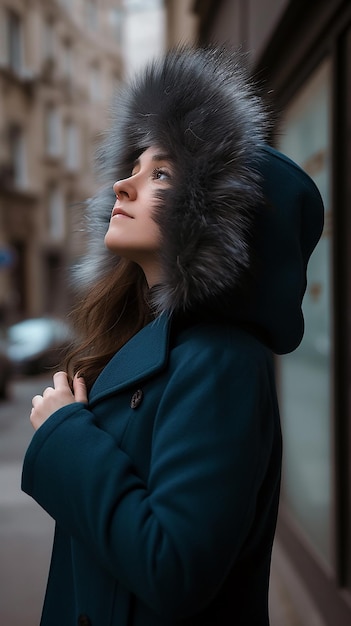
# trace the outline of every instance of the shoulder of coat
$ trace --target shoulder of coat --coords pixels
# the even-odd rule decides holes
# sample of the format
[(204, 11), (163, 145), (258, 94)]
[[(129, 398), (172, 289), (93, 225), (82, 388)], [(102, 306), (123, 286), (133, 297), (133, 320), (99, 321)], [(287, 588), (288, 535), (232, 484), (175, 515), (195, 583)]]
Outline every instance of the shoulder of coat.
[(253, 335), (237, 326), (229, 324), (199, 323), (187, 328), (179, 333), (175, 340), (175, 348), (188, 353), (199, 354), (200, 351), (209, 358), (213, 358), (217, 355), (227, 356), (229, 360), (237, 358), (239, 356), (249, 361), (253, 360), (257, 361), (271, 359), (272, 355), (271, 351), (260, 341)]

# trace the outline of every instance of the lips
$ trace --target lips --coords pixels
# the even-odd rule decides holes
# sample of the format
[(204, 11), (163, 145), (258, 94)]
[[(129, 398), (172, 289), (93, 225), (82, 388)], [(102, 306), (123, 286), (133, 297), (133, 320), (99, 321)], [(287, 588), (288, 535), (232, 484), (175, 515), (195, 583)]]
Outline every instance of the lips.
[(124, 217), (132, 218), (132, 216), (130, 215), (120, 207), (114, 207), (112, 213), (111, 217), (119, 216)]

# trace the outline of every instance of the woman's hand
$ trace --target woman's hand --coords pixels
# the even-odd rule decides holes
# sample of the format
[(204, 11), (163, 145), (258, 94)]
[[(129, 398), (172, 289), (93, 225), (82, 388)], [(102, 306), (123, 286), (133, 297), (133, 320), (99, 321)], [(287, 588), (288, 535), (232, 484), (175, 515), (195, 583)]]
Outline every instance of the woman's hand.
[(87, 393), (84, 379), (75, 374), (73, 381), (73, 393), (68, 382), (68, 378), (66, 372), (59, 372), (54, 374), (53, 379), (53, 387), (48, 387), (44, 390), (43, 395), (37, 395), (33, 397), (32, 402), (33, 407), (30, 416), (30, 420), (33, 427), (36, 430), (57, 410), (69, 404), (76, 402), (87, 403)]

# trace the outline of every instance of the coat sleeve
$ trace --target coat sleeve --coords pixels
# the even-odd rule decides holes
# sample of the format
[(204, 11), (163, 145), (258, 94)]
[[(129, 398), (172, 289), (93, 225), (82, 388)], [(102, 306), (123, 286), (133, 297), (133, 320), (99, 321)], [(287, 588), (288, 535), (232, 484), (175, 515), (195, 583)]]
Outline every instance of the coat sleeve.
[(88, 549), (117, 580), (156, 611), (166, 616), (183, 618), (201, 610), (213, 597), (236, 560), (254, 519), (257, 495), (265, 474), (272, 447), (275, 413), (272, 403), (271, 382), (266, 352), (257, 342), (247, 345), (231, 345), (231, 336), (222, 333), (220, 340), (192, 342), (190, 350), (174, 349), (171, 354), (170, 375), (155, 416), (149, 478), (147, 484), (137, 474), (132, 459), (118, 447), (111, 436), (96, 425), (94, 415), (84, 404), (76, 403), (56, 412), (35, 434), (26, 455), (23, 472), (22, 486), (63, 528)]

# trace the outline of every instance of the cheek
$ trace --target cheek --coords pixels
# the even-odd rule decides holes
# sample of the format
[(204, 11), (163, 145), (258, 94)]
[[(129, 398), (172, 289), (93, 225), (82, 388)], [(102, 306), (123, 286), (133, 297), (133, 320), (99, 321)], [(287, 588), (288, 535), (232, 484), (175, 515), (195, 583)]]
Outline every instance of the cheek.
[(161, 240), (161, 236), (160, 229), (157, 223), (151, 218), (145, 221), (142, 229), (141, 236), (144, 237), (154, 244), (154, 245), (159, 246)]
[(138, 229), (140, 237), (146, 241), (150, 242), (154, 247), (158, 247), (160, 243), (161, 239), (161, 235), (160, 228), (158, 224), (155, 220), (155, 210), (156, 209), (152, 208), (155, 202), (154, 198), (149, 199), (147, 203), (146, 200), (144, 205), (149, 207), (140, 214), (141, 219), (138, 224)]

